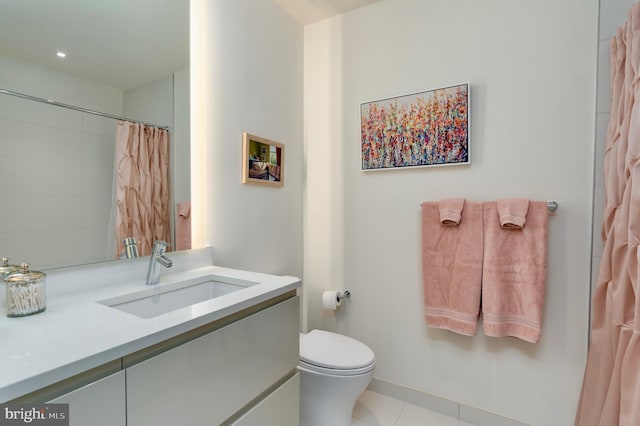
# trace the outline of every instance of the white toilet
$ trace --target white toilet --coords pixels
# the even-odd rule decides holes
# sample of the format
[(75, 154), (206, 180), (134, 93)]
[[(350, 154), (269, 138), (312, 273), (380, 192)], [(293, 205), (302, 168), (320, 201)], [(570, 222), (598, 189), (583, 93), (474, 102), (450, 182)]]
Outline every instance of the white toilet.
[(338, 334), (320, 330), (314, 330), (306, 334), (300, 334), (300, 355), (298, 367), (300, 374), (300, 426), (350, 426), (352, 421), (352, 412), (357, 398), (366, 388), (372, 379), (375, 365), (375, 356), (371, 349), (357, 340)]

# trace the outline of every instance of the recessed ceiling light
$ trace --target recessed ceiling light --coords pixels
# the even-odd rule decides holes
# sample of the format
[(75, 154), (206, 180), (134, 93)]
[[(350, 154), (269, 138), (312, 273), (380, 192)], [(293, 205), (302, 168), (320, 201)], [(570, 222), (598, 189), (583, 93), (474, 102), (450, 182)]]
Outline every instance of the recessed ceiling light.
[(64, 58), (66, 57), (66, 53), (62, 52), (63, 51), (58, 51), (56, 55), (60, 58)]

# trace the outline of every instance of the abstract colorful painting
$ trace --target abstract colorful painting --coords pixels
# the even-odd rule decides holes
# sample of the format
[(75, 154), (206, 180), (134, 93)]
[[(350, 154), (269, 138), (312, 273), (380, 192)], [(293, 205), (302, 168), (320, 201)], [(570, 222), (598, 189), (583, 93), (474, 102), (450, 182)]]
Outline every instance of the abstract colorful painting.
[(361, 148), (362, 170), (370, 170), (447, 165), (469, 164), (470, 95), (469, 83), (452, 86), (403, 96), (369, 102), (361, 104)]

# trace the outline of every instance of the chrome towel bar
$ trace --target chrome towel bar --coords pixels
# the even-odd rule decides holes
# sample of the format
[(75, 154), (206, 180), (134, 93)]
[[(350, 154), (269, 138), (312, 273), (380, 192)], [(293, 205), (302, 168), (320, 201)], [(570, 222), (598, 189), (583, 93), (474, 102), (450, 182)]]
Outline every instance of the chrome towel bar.
[[(551, 200), (547, 202), (547, 208), (548, 212), (554, 212), (558, 209), (559, 205), (556, 201)], [(420, 207), (422, 207), (422, 203), (421, 202)]]

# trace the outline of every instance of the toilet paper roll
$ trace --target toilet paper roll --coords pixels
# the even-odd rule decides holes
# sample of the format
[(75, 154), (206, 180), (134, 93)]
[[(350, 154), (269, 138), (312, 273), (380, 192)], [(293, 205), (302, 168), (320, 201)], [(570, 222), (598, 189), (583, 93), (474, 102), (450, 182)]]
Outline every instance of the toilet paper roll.
[(323, 308), (331, 310), (336, 310), (342, 303), (342, 299), (338, 291), (325, 291), (322, 296), (322, 300)]

